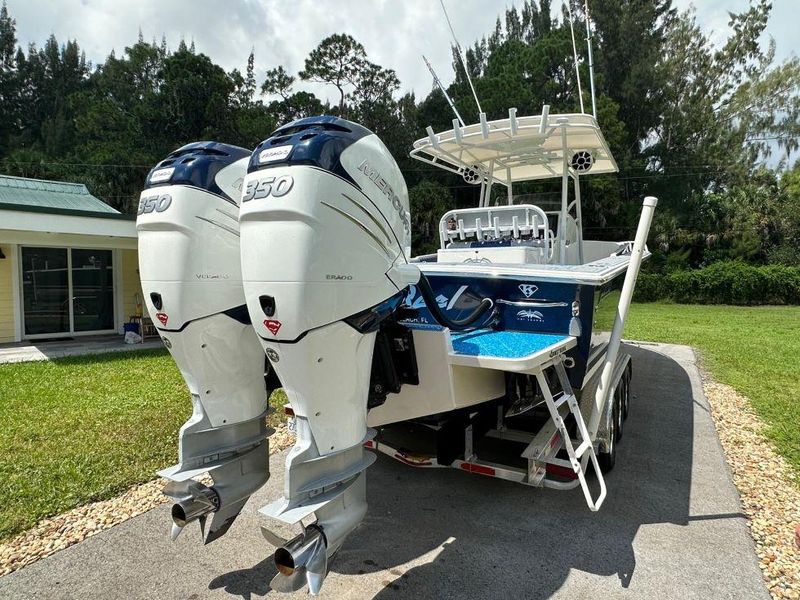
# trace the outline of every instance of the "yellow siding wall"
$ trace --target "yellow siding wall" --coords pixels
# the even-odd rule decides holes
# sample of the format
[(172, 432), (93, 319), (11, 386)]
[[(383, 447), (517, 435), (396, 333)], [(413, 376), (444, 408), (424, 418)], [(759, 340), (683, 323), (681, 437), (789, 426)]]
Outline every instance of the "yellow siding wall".
[(0, 259), (0, 343), (10, 342), (14, 342), (14, 313), (12, 291), (12, 249), (10, 245), (0, 245), (0, 249), (6, 257), (5, 259)]
[(123, 309), (122, 320), (126, 323), (131, 315), (137, 314), (136, 295), (138, 293), (140, 302), (143, 306), (138, 310), (144, 310), (141, 286), (138, 269), (138, 254), (136, 250), (121, 250), (121, 263), (122, 275), (121, 279), (122, 283), (122, 301)]

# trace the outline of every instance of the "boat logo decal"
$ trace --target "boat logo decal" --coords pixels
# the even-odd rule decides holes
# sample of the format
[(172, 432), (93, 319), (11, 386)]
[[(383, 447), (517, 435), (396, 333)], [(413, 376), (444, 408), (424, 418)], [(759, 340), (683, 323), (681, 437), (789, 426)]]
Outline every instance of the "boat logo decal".
[(526, 298), (531, 298), (536, 292), (539, 288), (532, 284), (519, 284), (519, 288)]
[(284, 160), (291, 152), (293, 148), (293, 145), (282, 145), (284, 146), (273, 147), (263, 150), (259, 154), (258, 158), (259, 164)]
[[(436, 300), (439, 308), (449, 310), (454, 308), (456, 302), (469, 287), (465, 285), (463, 285), (456, 290), (451, 299), (441, 293), (437, 295)], [(411, 285), (408, 293), (403, 303), (404, 306), (414, 309), (424, 309), (426, 305), (422, 295), (418, 295), (417, 286)]]
[(274, 335), (278, 335), (277, 334), (282, 325), (280, 321), (267, 319), (263, 323), (266, 328)]
[(463, 263), (485, 264), (489, 264), (493, 261), (487, 258), (484, 257), (480, 258), (468, 258), (463, 261)]
[(543, 315), (541, 312), (529, 309), (525, 309), (517, 312), (517, 319), (535, 322), (542, 322), (544, 319)]
[(149, 196), (142, 196), (137, 210), (137, 216), (154, 212), (163, 212), (168, 209), (172, 202), (172, 198), (170, 194), (161, 194), (163, 195)]
[(161, 312), (157, 312), (156, 315), (157, 319), (162, 323), (162, 325), (166, 326), (168, 321), (168, 315), (165, 313)]

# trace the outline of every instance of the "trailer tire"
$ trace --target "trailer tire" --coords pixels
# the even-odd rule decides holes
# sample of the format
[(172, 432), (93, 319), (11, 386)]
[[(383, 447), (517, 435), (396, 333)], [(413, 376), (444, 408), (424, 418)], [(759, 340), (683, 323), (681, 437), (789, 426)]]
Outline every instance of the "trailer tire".
[(622, 377), (623, 389), (623, 419), (626, 421), (629, 415), (631, 394), (630, 392), (631, 370), (632, 372), (630, 361)]
[(609, 443), (607, 452), (598, 451), (597, 458), (600, 469), (603, 474), (610, 472), (613, 468), (615, 464), (617, 451), (617, 443), (618, 439), (617, 428), (619, 420), (619, 416), (620, 404), (615, 400), (612, 410), (612, 417), (609, 426)]
[(614, 418), (616, 422), (616, 441), (619, 442), (622, 438), (623, 434), (624, 416), (624, 374), (615, 390), (614, 397)]

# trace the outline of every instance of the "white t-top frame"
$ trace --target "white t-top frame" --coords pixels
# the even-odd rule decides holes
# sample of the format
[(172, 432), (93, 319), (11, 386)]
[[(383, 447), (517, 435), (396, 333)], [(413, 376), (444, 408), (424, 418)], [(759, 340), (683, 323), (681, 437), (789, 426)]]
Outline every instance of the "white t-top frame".
[[(462, 176), (466, 180), (481, 185), (479, 207), (489, 207), (492, 184), (498, 183), (507, 187), (507, 204), (513, 204), (513, 184), (517, 182), (556, 178), (562, 179), (562, 199), (559, 213), (557, 237), (559, 248), (558, 257), (566, 256), (568, 215), (574, 219), (578, 234), (579, 264), (584, 261), (580, 186), (579, 177), (583, 174), (597, 174), (618, 172), (618, 168), (595, 118), (586, 114), (549, 115), (549, 106), (545, 104), (540, 115), (517, 117), (515, 108), (509, 109), (507, 119), (487, 121), (485, 113), (481, 113), (479, 123), (461, 127), (457, 118), (453, 120), (453, 129), (439, 133), (427, 126), (428, 136), (416, 141), (410, 154), (413, 158)], [(590, 157), (590, 162), (575, 163), (574, 158), (580, 154)], [(569, 178), (574, 182), (573, 200), (569, 200)]]

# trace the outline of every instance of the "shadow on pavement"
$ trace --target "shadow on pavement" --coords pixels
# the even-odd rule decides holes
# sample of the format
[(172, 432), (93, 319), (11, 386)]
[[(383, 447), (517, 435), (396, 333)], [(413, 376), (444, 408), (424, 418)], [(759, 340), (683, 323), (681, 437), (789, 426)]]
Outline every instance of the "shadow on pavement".
[[(382, 455), (368, 473), (369, 511), (363, 525), (352, 534), (332, 565), (332, 572), (353, 575), (387, 570), (378, 598), (456, 598), (507, 597), (544, 598), (557, 592), (573, 569), (601, 576), (617, 576), (620, 588), (627, 588), (635, 575), (637, 563), (632, 541), (642, 525), (660, 523), (688, 525), (693, 452), (693, 390), (684, 367), (662, 354), (634, 346), (633, 400), (623, 433), (615, 469), (607, 476), (608, 496), (598, 514), (590, 512), (579, 489), (566, 492), (538, 489), (450, 470), (415, 470)], [(265, 594), (275, 570), (270, 557), (250, 569), (234, 571), (214, 579), (208, 587), (225, 589), (246, 599)], [(737, 518), (738, 514), (715, 516)]]

